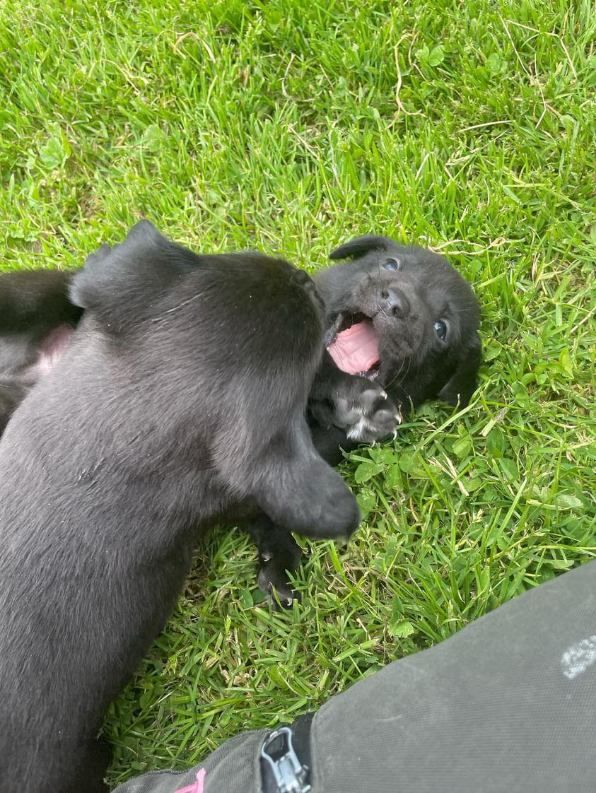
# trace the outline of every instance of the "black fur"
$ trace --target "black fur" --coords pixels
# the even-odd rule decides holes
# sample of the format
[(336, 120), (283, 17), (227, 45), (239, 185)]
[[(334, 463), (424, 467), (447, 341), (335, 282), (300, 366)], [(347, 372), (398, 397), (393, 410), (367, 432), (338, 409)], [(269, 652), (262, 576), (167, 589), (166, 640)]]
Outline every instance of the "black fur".
[(63, 272), (43, 270), (8, 273), (0, 276), (0, 435), (10, 416), (39, 376), (38, 365), (40, 351), (49, 335), (60, 326), (75, 327), (82, 314), (82, 309), (71, 302), (68, 296), (68, 287), (71, 275)]
[(45, 793), (102, 792), (107, 753), (96, 738), (106, 707), (118, 693), (165, 622), (188, 572), (198, 531), (218, 518), (266, 514), (288, 537), (291, 530), (318, 537), (348, 536), (357, 526), (359, 510), (341, 478), (317, 455), (304, 417), (308, 393), (322, 353), (321, 307), (310, 278), (286, 263), (258, 255), (197, 256), (165, 239), (148, 223), (140, 223), (120, 246), (100, 249), (71, 281), (71, 302), (86, 311), (67, 350), (18, 407), (0, 441), (0, 788)]
[[(356, 239), (332, 252), (331, 259), (353, 258), (351, 262), (321, 271), (316, 280), (317, 287), (327, 307), (328, 324), (340, 314), (363, 313), (370, 317), (380, 340), (381, 362), (378, 381), (405, 412), (430, 399), (438, 398), (451, 404), (466, 406), (475, 389), (481, 357), (481, 344), (478, 332), (480, 319), (478, 302), (470, 286), (445, 258), (426, 249), (399, 245), (389, 238), (368, 236)], [(447, 323), (448, 333), (443, 342), (432, 327), (439, 320)], [(384, 265), (389, 261), (398, 263), (399, 270), (385, 270)], [(392, 303), (397, 299), (402, 307), (401, 311)]]
[[(330, 464), (340, 461), (342, 449), (387, 438), (409, 410), (427, 400), (437, 398), (452, 404), (466, 405), (475, 388), (481, 353), (478, 304), (470, 287), (443, 257), (421, 248), (401, 245), (383, 236), (364, 236), (344, 244), (331, 253), (332, 260), (351, 260), (319, 272), (314, 279), (326, 305), (325, 328), (328, 342), (346, 319), (354, 315), (368, 315), (380, 340), (381, 364), (375, 380), (340, 372), (326, 352), (323, 357), (309, 396), (308, 419), (316, 449)], [(47, 271), (6, 274), (0, 277), (0, 408), (0, 432), (3, 414), (5, 421), (36, 378), (40, 343), (51, 327), (75, 324), (81, 310), (71, 305), (65, 296), (69, 275)], [(295, 570), (301, 555), (292, 538), (275, 529), (264, 515), (250, 531), (260, 548), (261, 561), (260, 584), (267, 591), (274, 585), (283, 599), (290, 600), (292, 595), (285, 570)], [(432, 328), (437, 319), (448, 323), (448, 333), (442, 342)], [(383, 269), (389, 260), (396, 270)], [(235, 381), (231, 378), (229, 388), (235, 389)]]
[[(317, 376), (310, 403), (313, 424), (334, 430), (344, 449), (387, 436), (387, 428), (374, 412), (380, 408), (387, 413), (395, 403), (401, 417), (424, 401), (437, 398), (454, 405), (466, 406), (475, 388), (481, 357), (478, 303), (470, 286), (444, 258), (428, 250), (412, 246), (402, 246), (385, 237), (367, 236), (355, 239), (332, 252), (331, 258), (353, 260), (318, 272), (315, 282), (326, 306), (326, 325), (329, 342), (340, 325), (352, 316), (363, 315), (371, 320), (378, 339), (381, 363), (373, 385), (387, 393), (389, 402), (374, 402), (372, 393), (367, 394), (373, 405), (358, 426), (346, 419), (347, 410), (354, 404), (353, 393), (373, 387), (362, 378), (339, 373), (327, 356)], [(447, 333), (442, 341), (433, 327), (436, 322), (444, 323)], [(384, 269), (388, 263), (393, 269)]]

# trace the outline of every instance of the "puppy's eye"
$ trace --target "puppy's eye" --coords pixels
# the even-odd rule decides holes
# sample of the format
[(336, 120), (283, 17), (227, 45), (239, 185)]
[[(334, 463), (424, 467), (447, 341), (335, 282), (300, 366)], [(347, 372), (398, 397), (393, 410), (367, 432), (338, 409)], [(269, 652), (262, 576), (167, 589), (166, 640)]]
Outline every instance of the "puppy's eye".
[(442, 320), (437, 320), (439, 321), (435, 321), (433, 327), (436, 334), (441, 341), (445, 341), (447, 334), (447, 330), (448, 330), (446, 322)]
[(396, 271), (401, 269), (401, 262), (397, 258), (391, 257), (386, 259), (382, 265), (383, 269), (391, 271)]

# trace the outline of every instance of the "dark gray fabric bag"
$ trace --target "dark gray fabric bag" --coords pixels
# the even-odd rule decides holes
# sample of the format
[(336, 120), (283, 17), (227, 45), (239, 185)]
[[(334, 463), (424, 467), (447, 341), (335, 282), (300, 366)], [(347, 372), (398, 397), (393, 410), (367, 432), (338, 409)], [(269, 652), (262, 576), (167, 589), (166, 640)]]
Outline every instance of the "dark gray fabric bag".
[[(432, 648), (396, 662), (331, 699), (311, 720), (309, 749), (307, 739), (298, 740), (296, 766), (278, 752), (277, 762), (260, 760), (262, 746), (271, 744), (267, 730), (245, 733), (225, 743), (200, 766), (183, 773), (159, 772), (138, 777), (117, 788), (117, 793), (304, 793), (473, 793), (596, 793), (596, 560), (520, 596)], [(297, 771), (301, 764), (313, 765), (309, 776)], [(269, 782), (261, 783), (261, 765), (267, 770)], [(275, 772), (286, 787), (275, 784)]]

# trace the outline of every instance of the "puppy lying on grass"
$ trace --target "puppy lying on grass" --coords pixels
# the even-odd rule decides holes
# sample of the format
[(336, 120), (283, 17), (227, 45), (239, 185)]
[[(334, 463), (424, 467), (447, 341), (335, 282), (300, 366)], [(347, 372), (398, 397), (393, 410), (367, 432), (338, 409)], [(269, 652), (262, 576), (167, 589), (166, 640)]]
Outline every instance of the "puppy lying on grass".
[[(325, 322), (328, 353), (324, 357), (309, 403), (314, 425), (327, 428), (329, 450), (340, 443), (345, 450), (359, 443), (377, 441), (389, 432), (382, 422), (390, 403), (375, 403), (373, 386), (384, 389), (402, 418), (411, 409), (431, 399), (439, 399), (454, 405), (466, 406), (474, 390), (481, 357), (478, 302), (470, 286), (445, 258), (423, 248), (400, 245), (387, 237), (365, 236), (342, 245), (331, 253), (331, 259), (349, 261), (317, 272), (315, 282), (326, 306)], [(371, 410), (363, 409), (362, 391), (371, 389)]]
[(216, 519), (266, 514), (275, 525), (314, 537), (348, 537), (360, 519), (355, 500), (337, 473), (316, 453), (305, 418), (307, 397), (322, 355), (322, 306), (309, 276), (284, 262), (257, 255), (197, 256), (165, 239), (147, 221), (136, 225), (122, 245), (95, 252), (70, 283), (70, 302), (85, 312), (67, 348), (15, 411), (0, 444), (0, 790), (34, 793), (94, 793), (105, 790), (102, 780), (109, 755), (96, 739), (106, 707), (122, 688), (169, 615), (189, 569), (197, 532)]

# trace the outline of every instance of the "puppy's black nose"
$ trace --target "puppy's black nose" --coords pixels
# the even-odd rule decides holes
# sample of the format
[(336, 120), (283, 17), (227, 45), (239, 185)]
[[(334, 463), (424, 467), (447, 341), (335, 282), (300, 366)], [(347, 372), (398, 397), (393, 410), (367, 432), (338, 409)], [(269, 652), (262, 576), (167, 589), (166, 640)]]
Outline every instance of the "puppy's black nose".
[(381, 304), (382, 308), (386, 313), (390, 313), (403, 318), (408, 316), (410, 312), (410, 304), (405, 294), (400, 290), (393, 288), (383, 288), (381, 292)]

